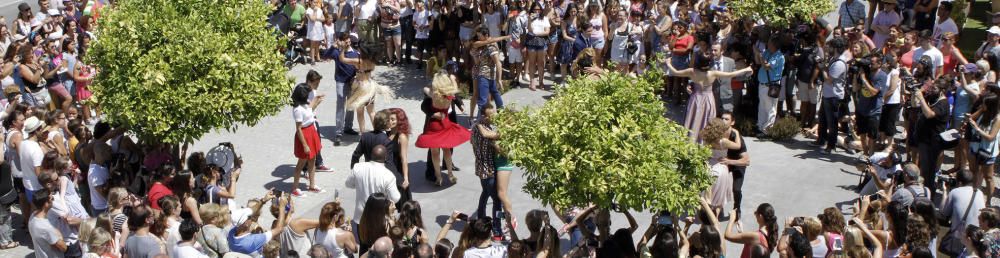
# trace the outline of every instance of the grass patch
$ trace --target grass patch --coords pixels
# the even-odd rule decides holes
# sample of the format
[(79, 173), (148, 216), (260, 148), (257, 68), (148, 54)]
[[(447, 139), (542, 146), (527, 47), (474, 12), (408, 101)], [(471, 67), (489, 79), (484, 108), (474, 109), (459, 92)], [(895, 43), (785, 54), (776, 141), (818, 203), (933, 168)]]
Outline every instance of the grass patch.
[(986, 40), (986, 31), (988, 28), (989, 20), (988, 13), (991, 8), (991, 3), (987, 0), (978, 0), (974, 2), (970, 8), (970, 12), (967, 18), (964, 26), (961, 30), (961, 35), (957, 45), (965, 57), (971, 62), (975, 61), (974, 55), (979, 46)]

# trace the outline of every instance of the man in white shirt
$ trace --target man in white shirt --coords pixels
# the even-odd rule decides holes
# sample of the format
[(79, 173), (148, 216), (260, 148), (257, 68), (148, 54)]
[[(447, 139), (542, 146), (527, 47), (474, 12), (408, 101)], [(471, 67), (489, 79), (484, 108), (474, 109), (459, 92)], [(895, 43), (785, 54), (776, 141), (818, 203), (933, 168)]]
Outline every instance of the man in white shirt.
[(23, 176), (22, 178), (28, 200), (32, 199), (33, 192), (43, 189), (38, 179), (39, 167), (44, 157), (44, 153), (38, 142), (39, 135), (43, 133), (42, 129), (46, 124), (35, 117), (29, 117), (24, 121), (23, 133), (29, 137), (21, 142), (18, 153), (22, 166)]
[(32, 214), (28, 225), (29, 234), (34, 248), (34, 257), (41, 258), (62, 258), (67, 250), (67, 246), (63, 240), (62, 235), (50, 222), (48, 218), (48, 214), (52, 204), (49, 191), (41, 188), (31, 200), (32, 205), (37, 207), (34, 214)]
[(376, 145), (372, 151), (372, 160), (354, 165), (351, 173), (346, 182), (346, 187), (356, 189), (356, 206), (353, 218), (354, 222), (358, 222), (365, 207), (365, 203), (370, 196), (375, 193), (383, 193), (394, 203), (400, 199), (400, 194), (396, 186), (396, 179), (394, 174), (385, 167), (386, 149), (383, 145)]
[(376, 39), (376, 31), (377, 25), (373, 20), (377, 10), (377, 0), (361, 0), (353, 2), (357, 27), (357, 31), (363, 45), (368, 44), (374, 44)]
[(181, 241), (177, 242), (172, 253), (172, 258), (207, 258), (210, 257), (206, 255), (196, 247), (194, 238), (201, 228), (192, 220), (186, 220), (180, 223), (179, 230)]
[(941, 40), (941, 36), (946, 32), (951, 32), (954, 34), (958, 35), (959, 31), (957, 26), (953, 19), (950, 18), (951, 13), (953, 4), (952, 2), (941, 2), (938, 9), (938, 13), (937, 23), (934, 28), (933, 37), (936, 43), (940, 44)]
[(934, 73), (933, 74), (934, 79), (943, 74), (944, 57), (942, 53), (935, 47), (933, 45), (934, 40), (930, 31), (928, 30), (920, 31), (918, 41), (920, 45), (918, 48), (914, 49), (913, 60), (919, 60), (922, 56), (927, 56), (930, 58)]

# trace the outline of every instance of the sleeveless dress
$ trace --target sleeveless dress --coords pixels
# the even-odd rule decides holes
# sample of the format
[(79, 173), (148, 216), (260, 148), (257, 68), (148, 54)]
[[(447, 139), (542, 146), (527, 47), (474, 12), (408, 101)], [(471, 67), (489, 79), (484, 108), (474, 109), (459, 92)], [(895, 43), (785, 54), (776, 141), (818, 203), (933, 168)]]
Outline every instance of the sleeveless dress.
[(66, 187), (66, 193), (64, 197), (69, 210), (71, 215), (77, 218), (85, 219), (90, 218), (90, 216), (82, 204), (82, 200), (78, 192), (77, 185), (73, 182), (66, 176), (61, 176), (60, 179), (61, 182), (65, 183)]
[(710, 203), (712, 207), (722, 207), (724, 211), (726, 203), (733, 199), (732, 185), (733, 179), (728, 167), (719, 161), (727, 156), (727, 150), (712, 149), (712, 156), (709, 161), (710, 172), (716, 179), (714, 183), (711, 187), (711, 194)]
[[(746, 243), (743, 247), (740, 258), (751, 258), (752, 256), (753, 245), (747, 244)], [(759, 243), (766, 249), (769, 247), (768, 244), (765, 234), (760, 230), (757, 231), (758, 239)]]
[(693, 140), (699, 139), (700, 131), (707, 125), (708, 121), (716, 116), (716, 105), (711, 86), (704, 86), (697, 83), (691, 83), (692, 87), (692, 92), (689, 98), (684, 125), (689, 131), (688, 136)]
[(340, 233), (342, 230), (338, 228), (334, 228), (330, 230), (315, 230), (315, 240), (316, 244), (322, 245), (329, 253), (331, 258), (347, 258), (346, 254), (343, 248), (340, 247), (338, 241), (337, 243), (336, 235)]
[[(470, 140), (471, 134), (467, 129), (451, 121), (447, 115), (443, 115), (441, 119), (437, 120), (430, 119), (424, 128), (424, 131), (417, 139), (414, 145), (420, 148), (453, 148), (462, 144)], [(436, 112), (447, 114), (448, 108), (431, 107)]]
[[(570, 42), (562, 38), (562, 42), (559, 46), (560, 50), (557, 61), (560, 64), (571, 64), (574, 60), (576, 56), (575, 46), (575, 42)], [(576, 25), (573, 24), (568, 26), (566, 30), (566, 34), (570, 37), (577, 38), (578, 30)]]

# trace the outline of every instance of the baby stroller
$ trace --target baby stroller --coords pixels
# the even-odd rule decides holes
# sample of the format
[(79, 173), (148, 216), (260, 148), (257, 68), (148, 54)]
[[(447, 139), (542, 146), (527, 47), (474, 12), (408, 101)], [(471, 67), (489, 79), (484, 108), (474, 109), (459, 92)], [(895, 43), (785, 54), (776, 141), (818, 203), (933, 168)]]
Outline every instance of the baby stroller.
[(295, 28), (291, 27), (290, 20), (287, 15), (280, 11), (282, 8), (278, 8), (268, 19), (269, 26), (275, 30), (276, 38), (282, 37), (286, 37), (288, 42), (283, 50), (286, 58), (285, 62), (285, 66), (290, 68), (292, 66), (296, 63), (305, 63), (314, 62), (308, 54), (309, 49), (304, 46), (304, 39), (298, 36), (303, 31), (301, 26)]

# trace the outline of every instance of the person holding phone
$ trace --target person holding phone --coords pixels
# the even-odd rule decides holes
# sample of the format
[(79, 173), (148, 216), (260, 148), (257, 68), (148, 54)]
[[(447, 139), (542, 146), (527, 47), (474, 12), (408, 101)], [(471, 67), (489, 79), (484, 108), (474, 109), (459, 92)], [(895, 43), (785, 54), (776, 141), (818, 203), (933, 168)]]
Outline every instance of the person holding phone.
[[(753, 214), (757, 224), (760, 225), (757, 231), (753, 232), (733, 232), (734, 225), (741, 228), (740, 223), (737, 219), (737, 216), (730, 216), (724, 236), (727, 241), (735, 243), (743, 244), (743, 248), (741, 252), (741, 258), (746, 258), (750, 257), (753, 246), (758, 245), (763, 246), (767, 251), (769, 256), (777, 246), (778, 234), (777, 218), (775, 215), (774, 209), (770, 203), (762, 203), (757, 208)], [(733, 212), (735, 214), (735, 208)]]

